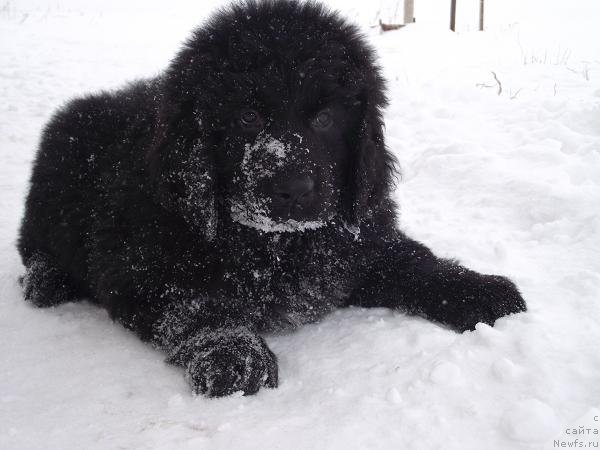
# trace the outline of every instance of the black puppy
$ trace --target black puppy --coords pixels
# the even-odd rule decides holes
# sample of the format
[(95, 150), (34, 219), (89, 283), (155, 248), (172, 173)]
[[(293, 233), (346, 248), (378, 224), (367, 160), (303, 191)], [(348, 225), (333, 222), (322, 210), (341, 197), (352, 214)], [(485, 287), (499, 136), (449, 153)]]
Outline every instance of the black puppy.
[(138, 82), (118, 92), (103, 93), (74, 100), (57, 113), (44, 131), (34, 167), (18, 246), (27, 270), (23, 280), (26, 300), (43, 307), (86, 297), (108, 309), (112, 317), (166, 351), (170, 362), (183, 366), (194, 391), (217, 397), (240, 390), (247, 394), (278, 383), (276, 358), (258, 333), (286, 329), (317, 320), (336, 308), (349, 305), (384, 306), (427, 317), (460, 331), (471, 329), (479, 322), (493, 324), (498, 317), (527, 309), (514, 283), (503, 277), (478, 274), (451, 261), (436, 258), (426, 247), (406, 237), (395, 228), (394, 204), (389, 198), (395, 161), (385, 147), (381, 111), (386, 104), (383, 81), (372, 52), (357, 29), (317, 4), (275, 0), (237, 4), (219, 13), (194, 32), (162, 77)]

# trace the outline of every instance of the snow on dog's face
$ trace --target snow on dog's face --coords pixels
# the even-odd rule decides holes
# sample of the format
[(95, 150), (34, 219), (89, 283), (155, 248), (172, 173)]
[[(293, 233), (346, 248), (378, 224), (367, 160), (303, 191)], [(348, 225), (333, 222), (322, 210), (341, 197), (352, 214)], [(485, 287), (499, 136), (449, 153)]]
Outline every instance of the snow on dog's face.
[(373, 53), (358, 30), (324, 7), (312, 2), (277, 1), (273, 2), (236, 2), (194, 32), (160, 80), (156, 119), (147, 156), (149, 183), (156, 199), (168, 210), (181, 215), (190, 227), (210, 241), (219, 233), (220, 226), (232, 220), (243, 225), (271, 232), (295, 232), (322, 227), (338, 219), (349, 225), (359, 226), (379, 210), (391, 208), (388, 194), (393, 182), (394, 157), (386, 150), (383, 131), (382, 108), (386, 106), (385, 87)]
[(346, 143), (353, 115), (341, 106), (330, 105), (303, 119), (294, 114), (295, 121), (277, 119), (282, 112), (269, 114), (244, 107), (233, 120), (225, 144), (227, 158), (236, 161), (228, 177), (227, 196), (227, 206), (232, 219), (243, 225), (269, 232), (293, 232), (319, 228), (325, 225), (338, 214), (341, 203), (341, 195), (347, 163), (350, 158), (350, 151)]

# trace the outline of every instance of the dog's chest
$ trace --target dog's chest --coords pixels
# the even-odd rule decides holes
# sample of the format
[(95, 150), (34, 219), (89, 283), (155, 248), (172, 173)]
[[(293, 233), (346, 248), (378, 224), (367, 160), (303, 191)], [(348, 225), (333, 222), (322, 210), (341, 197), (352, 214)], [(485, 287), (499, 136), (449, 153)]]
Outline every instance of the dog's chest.
[(296, 327), (304, 323), (313, 322), (342, 304), (353, 288), (353, 273), (352, 260), (343, 248), (328, 246), (326, 242), (293, 240), (279, 239), (259, 248), (250, 246), (239, 250), (233, 259), (234, 263), (226, 275), (237, 299), (244, 307), (256, 326), (263, 330), (276, 330)]

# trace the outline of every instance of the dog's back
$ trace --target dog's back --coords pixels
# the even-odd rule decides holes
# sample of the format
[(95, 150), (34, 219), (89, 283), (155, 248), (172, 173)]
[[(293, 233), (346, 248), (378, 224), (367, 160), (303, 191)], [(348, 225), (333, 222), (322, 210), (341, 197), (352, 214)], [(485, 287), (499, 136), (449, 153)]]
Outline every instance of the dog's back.
[(70, 101), (55, 114), (44, 130), (33, 168), (18, 245), (24, 264), (29, 268), (39, 266), (40, 270), (28, 270), (28, 276), (36, 276), (36, 272), (45, 273), (47, 280), (36, 285), (48, 285), (44, 292), (26, 291), (26, 297), (40, 306), (62, 302), (65, 295), (74, 297), (85, 295), (86, 280), (90, 229), (98, 219), (98, 209), (108, 186), (116, 180), (119, 170), (135, 172), (138, 168), (143, 146), (140, 141), (148, 134), (156, 109), (155, 87), (153, 82), (139, 82), (115, 93), (101, 93)]

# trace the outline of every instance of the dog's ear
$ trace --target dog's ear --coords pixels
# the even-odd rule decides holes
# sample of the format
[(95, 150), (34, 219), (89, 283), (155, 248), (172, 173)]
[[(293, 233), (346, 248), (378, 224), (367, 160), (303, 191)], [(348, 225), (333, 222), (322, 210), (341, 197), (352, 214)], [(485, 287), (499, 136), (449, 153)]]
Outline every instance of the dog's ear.
[(378, 105), (366, 103), (363, 118), (357, 137), (352, 160), (347, 201), (347, 215), (346, 220), (350, 225), (359, 226), (363, 222), (370, 219), (384, 208), (393, 215), (393, 203), (389, 196), (393, 183), (397, 165), (394, 157), (386, 148), (384, 137), (383, 122)]
[(194, 104), (192, 95), (181, 92), (182, 88), (167, 77), (162, 80), (157, 116), (155, 121), (153, 138), (146, 156), (149, 184), (154, 196), (163, 207), (180, 215), (191, 228), (204, 235), (208, 241), (213, 240), (217, 231), (216, 176), (213, 147), (215, 143), (214, 137), (204, 129), (202, 122), (202, 114)]

